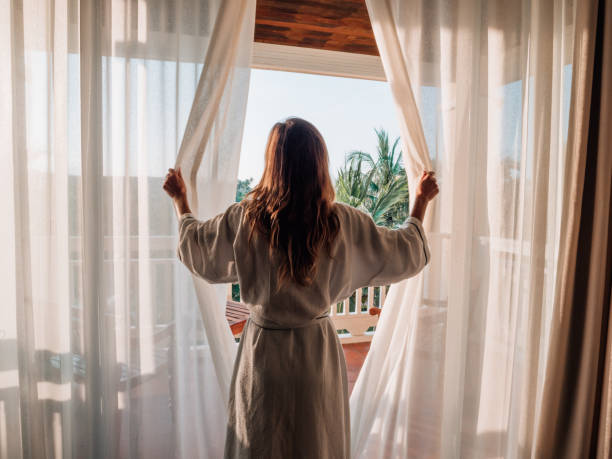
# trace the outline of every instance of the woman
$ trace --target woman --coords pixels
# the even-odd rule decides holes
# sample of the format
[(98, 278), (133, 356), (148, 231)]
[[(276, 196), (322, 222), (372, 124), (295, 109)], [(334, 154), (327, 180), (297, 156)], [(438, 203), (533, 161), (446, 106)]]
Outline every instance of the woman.
[(181, 172), (170, 169), (164, 188), (173, 199), (179, 219), (179, 259), (195, 274), (212, 283), (239, 283), (242, 299), (251, 311), (243, 331), (231, 382), (225, 458), (348, 458), (350, 454), (350, 435), (347, 378), (344, 356), (334, 325), (328, 316), (330, 305), (339, 302), (361, 287), (394, 283), (419, 273), (429, 261), (429, 250), (421, 223), (428, 203), (439, 192), (433, 172), (424, 172), (418, 186), (411, 215), (399, 230), (376, 226), (367, 214), (334, 201), (334, 191), (328, 169), (328, 153), (322, 136), (313, 125), (299, 118), (290, 118), (274, 125), (270, 133), (265, 154), (265, 169), (261, 181), (242, 202), (233, 204), (224, 213), (204, 222), (196, 220), (190, 212)]

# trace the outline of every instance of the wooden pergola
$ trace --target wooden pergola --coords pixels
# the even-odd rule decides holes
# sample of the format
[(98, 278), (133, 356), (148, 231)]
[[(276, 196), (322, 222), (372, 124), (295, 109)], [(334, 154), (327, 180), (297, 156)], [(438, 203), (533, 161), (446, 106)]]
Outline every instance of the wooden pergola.
[(378, 50), (367, 11), (365, 0), (313, 0), (305, 1), (283, 0), (257, 0), (254, 41), (263, 43), (320, 49), (378, 56)]

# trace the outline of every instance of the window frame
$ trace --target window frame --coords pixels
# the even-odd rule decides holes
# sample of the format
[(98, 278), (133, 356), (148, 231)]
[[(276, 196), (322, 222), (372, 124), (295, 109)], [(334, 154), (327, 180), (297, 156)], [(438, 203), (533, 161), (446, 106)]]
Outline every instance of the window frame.
[(380, 57), (376, 56), (361, 54), (293, 46), (254, 42), (252, 51), (251, 68), (258, 69), (273, 70), (341, 77), (383, 81), (387, 80)]

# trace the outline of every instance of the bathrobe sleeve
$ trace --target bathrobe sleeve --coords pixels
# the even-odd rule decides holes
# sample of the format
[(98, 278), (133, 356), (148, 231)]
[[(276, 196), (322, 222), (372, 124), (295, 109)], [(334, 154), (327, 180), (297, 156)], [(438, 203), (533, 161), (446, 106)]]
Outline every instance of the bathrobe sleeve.
[(234, 251), (234, 243), (242, 216), (242, 207), (237, 203), (231, 205), (225, 212), (205, 221), (199, 221), (191, 214), (183, 214), (179, 220), (179, 242), (177, 252), (179, 260), (194, 274), (211, 283), (233, 283), (238, 281)]
[(426, 266), (430, 259), (430, 253), (424, 229), (420, 220), (409, 216), (399, 229), (391, 229), (376, 225), (370, 216), (363, 212), (348, 206), (341, 206), (346, 214), (343, 223), (342, 232), (347, 241), (345, 254), (349, 272), (350, 284), (349, 294), (359, 288), (369, 286), (388, 285), (416, 275)]

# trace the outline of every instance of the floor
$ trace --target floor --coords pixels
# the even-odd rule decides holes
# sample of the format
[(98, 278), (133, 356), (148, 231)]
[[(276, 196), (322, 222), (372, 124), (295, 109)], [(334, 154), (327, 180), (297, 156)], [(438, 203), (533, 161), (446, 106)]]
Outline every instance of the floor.
[(358, 343), (344, 344), (343, 346), (347, 368), (347, 372), (349, 389), (349, 394), (351, 393), (364, 361), (370, 347), (370, 342), (366, 342), (362, 343)]

